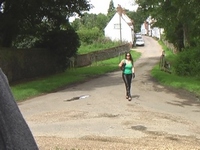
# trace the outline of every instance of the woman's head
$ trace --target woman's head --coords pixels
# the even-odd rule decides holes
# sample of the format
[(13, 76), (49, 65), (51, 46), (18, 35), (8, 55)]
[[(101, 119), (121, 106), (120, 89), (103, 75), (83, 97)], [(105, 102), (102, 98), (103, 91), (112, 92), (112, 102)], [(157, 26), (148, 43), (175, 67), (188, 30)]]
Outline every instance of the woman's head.
[(125, 59), (130, 60), (131, 60), (132, 64), (133, 63), (133, 59), (131, 53), (130, 52), (126, 52), (125, 55)]
[(130, 52), (126, 52), (125, 55), (125, 59), (132, 60), (133, 60), (133, 59)]

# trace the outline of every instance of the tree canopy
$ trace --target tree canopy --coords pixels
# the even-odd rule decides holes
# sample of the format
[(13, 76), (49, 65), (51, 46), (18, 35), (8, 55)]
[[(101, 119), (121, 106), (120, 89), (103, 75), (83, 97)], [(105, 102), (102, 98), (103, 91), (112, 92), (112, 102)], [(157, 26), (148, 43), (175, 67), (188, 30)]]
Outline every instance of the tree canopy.
[(142, 11), (149, 16), (150, 16), (156, 20), (154, 21), (156, 21), (154, 25), (158, 27), (164, 28), (165, 32), (165, 35), (168, 41), (174, 44), (177, 48), (180, 51), (186, 47), (195, 46), (197, 46), (199, 42), (200, 36), (199, 32), (200, 32), (199, 24), (200, 20), (199, 14), (200, 12), (200, 6), (197, 1), (191, 0), (184, 1), (180, 0), (150, 0), (146, 1), (142, 0), (136, 0), (137, 4), (138, 3), (139, 7), (138, 9)]
[(109, 20), (113, 17), (116, 12), (116, 7), (115, 9), (113, 0), (111, 0), (109, 4), (108, 13), (107, 11), (107, 16)]
[(31, 36), (37, 37), (37, 35), (42, 34), (49, 31), (56, 30), (60, 30), (65, 27), (69, 25), (68, 21), (69, 17), (73, 16), (77, 13), (80, 17), (86, 11), (90, 10), (92, 7), (88, 0), (31, 0), (27, 1), (21, 0), (16, 1), (10, 0), (0, 0), (0, 23), (1, 21), (0, 28), (0, 45), (4, 47), (10, 47), (13, 43), (17, 37), (21, 36), (33, 35)]

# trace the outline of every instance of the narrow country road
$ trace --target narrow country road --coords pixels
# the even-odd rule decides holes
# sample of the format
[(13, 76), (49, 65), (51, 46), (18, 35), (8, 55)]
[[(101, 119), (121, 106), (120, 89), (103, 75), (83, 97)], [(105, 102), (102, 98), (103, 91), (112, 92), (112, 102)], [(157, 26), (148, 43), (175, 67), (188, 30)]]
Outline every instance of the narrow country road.
[[(183, 91), (165, 87), (155, 82), (150, 75), (150, 71), (155, 64), (158, 63), (162, 50), (159, 44), (155, 40), (150, 37), (144, 37), (146, 45), (143, 47), (138, 47), (136, 50), (142, 53), (142, 57), (135, 63), (136, 77), (132, 83), (132, 101), (125, 100), (125, 88), (121, 76), (121, 71), (112, 72), (105, 75), (85, 82), (78, 85), (68, 87), (63, 90), (34, 98), (18, 104), (20, 109), (30, 128), (35, 138), (40, 150), (70, 150), (74, 149), (81, 150), (142, 150), (149, 150), (153, 149), (162, 150), (168, 149), (179, 150), (200, 150), (200, 104), (192, 94)], [(83, 96), (80, 100), (73, 97), (79, 97)]]

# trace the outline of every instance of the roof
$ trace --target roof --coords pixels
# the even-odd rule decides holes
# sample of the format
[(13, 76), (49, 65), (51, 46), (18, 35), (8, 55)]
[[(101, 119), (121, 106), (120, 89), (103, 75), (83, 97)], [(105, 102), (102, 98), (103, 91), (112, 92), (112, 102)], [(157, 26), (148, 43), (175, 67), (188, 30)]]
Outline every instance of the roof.
[(127, 16), (125, 10), (121, 7), (122, 6), (118, 4), (117, 11), (117, 12), (126, 23), (133, 29), (133, 20), (132, 20)]

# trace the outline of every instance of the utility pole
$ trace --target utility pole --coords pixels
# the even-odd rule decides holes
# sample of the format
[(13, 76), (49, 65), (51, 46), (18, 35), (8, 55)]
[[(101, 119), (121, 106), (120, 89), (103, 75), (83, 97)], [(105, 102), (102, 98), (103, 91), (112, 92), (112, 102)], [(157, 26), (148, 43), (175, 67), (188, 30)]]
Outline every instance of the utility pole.
[(120, 33), (120, 41), (122, 44), (122, 33), (121, 20), (121, 15), (119, 13), (119, 21)]
[(119, 15), (119, 27), (120, 31), (119, 29), (120, 33), (120, 41), (122, 44), (122, 32), (121, 19), (123, 10), (121, 6), (121, 5), (118, 4), (117, 10)]

